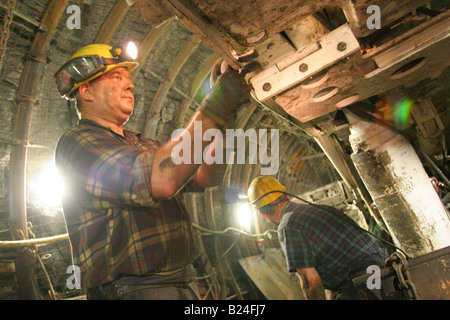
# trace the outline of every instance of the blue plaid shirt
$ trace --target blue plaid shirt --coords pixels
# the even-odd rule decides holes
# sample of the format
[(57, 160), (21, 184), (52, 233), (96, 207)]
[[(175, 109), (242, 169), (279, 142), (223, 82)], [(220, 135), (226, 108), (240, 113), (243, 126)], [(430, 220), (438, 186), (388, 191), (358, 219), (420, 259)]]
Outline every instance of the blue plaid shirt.
[(342, 212), (332, 207), (321, 205), (320, 207), (289, 202), (282, 211), (281, 220), (278, 230), (278, 235), (281, 247), (286, 255), (289, 272), (296, 272), (297, 268), (308, 268), (315, 267), (321, 278), (325, 289), (334, 290), (353, 272), (352, 267), (359, 261), (373, 254), (383, 253), (377, 240), (363, 231), (357, 228), (357, 224), (349, 217)]

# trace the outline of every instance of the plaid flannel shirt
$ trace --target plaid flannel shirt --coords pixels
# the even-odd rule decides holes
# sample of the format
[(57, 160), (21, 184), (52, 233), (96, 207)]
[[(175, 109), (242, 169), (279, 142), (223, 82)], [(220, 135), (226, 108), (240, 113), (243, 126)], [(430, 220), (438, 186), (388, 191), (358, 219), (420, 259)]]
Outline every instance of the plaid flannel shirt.
[(320, 207), (289, 202), (282, 211), (281, 221), (278, 230), (278, 234), (281, 246), (286, 256), (289, 272), (296, 272), (296, 268), (315, 268), (320, 276), (325, 289), (334, 290), (342, 283), (353, 270), (353, 265), (372, 254), (382, 254), (384, 250), (380, 248), (377, 240), (363, 231), (353, 226), (358, 225), (349, 217), (342, 212), (332, 207), (322, 205)]
[(63, 205), (64, 213), (72, 247), (74, 264), (81, 268), (81, 283), (83, 288), (92, 288), (112, 281), (123, 275), (134, 275), (139, 276), (176, 271), (192, 262), (194, 254), (194, 245), (192, 225), (181, 193), (171, 199), (157, 202), (152, 199), (150, 185), (153, 155), (159, 143), (143, 137), (139, 134), (124, 130), (124, 137), (92, 121), (82, 119), (78, 125), (71, 128), (64, 133), (58, 143), (55, 154), (55, 163), (65, 182)]

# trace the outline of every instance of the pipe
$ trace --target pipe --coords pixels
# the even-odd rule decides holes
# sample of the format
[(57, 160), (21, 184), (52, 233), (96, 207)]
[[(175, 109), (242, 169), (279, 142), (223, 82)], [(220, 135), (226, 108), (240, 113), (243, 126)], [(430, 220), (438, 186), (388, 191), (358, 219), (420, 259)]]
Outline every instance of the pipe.
[(352, 190), (355, 190), (364, 203), (366, 208), (357, 202), (358, 206), (364, 214), (368, 222), (369, 218), (364, 210), (365, 208), (376, 220), (380, 226), (384, 228), (384, 222), (379, 220), (373, 212), (371, 212), (372, 197), (367, 190), (365, 185), (361, 179), (352, 161), (338, 141), (335, 136), (317, 135), (312, 134), (318, 144), (327, 156), (334, 167), (348, 187)]
[(49, 290), (48, 292), (51, 299), (52, 300), (57, 300), (56, 294), (50, 278), (44, 264), (43, 264), (42, 260), (38, 254), (37, 257), (39, 264), (42, 269), (46, 281), (49, 286)]
[[(44, 70), (45, 60), (48, 47), (51, 39), (54, 34), (59, 21), (69, 0), (52, 0), (49, 5), (42, 19), (41, 25), (45, 27), (37, 31), (36, 35), (30, 49), (30, 53), (26, 61), (18, 92), (17, 105), (13, 135), (13, 141), (24, 141), (24, 144), (13, 144), (11, 148), (10, 169), (10, 194), (9, 205), (11, 222), (28, 238), (26, 204), (26, 164), (30, 126), (33, 107), (38, 100), (40, 81)], [(33, 269), (27, 260), (26, 251), (15, 260), (16, 272), (16, 276), (19, 290), (19, 296), (23, 299), (32, 300), (39, 299), (39, 291), (36, 283), (34, 279)]]
[(0, 241), (0, 249), (5, 249), (20, 248), (32, 246), (52, 243), (69, 239), (69, 238), (68, 234), (63, 234), (61, 235), (54, 236), (50, 237), (40, 238), (22, 240), (10, 241)]
[(159, 116), (163, 108), (164, 102), (177, 76), (186, 62), (201, 43), (201, 39), (194, 34), (187, 42), (174, 59), (168, 69), (163, 81), (160, 85), (154, 97), (148, 113), (148, 117), (143, 130), (143, 136), (156, 139), (157, 127), (150, 122), (154, 118)]
[(436, 172), (444, 181), (446, 183), (447, 187), (450, 187), (450, 182), (448, 178), (445, 175), (439, 168), (431, 159), (425, 152), (420, 149), (418, 150), (421, 152), (425, 159)]

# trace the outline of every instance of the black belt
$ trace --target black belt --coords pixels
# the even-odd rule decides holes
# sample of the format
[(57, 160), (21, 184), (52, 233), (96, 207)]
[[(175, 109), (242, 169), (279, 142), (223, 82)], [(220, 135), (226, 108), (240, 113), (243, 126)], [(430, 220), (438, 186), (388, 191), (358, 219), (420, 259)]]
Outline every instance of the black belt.
[(170, 287), (174, 287), (187, 290), (189, 283), (185, 282), (174, 282), (172, 283), (150, 284), (108, 284), (93, 288), (87, 288), (87, 298), (90, 300), (110, 300), (119, 299), (124, 296), (128, 294), (139, 290), (152, 289), (165, 288)]

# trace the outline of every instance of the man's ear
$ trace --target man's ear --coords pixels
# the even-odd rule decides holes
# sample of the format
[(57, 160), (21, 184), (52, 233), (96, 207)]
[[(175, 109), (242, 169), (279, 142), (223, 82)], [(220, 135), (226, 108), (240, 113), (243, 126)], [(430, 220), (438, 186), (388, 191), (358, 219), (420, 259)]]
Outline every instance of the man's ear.
[(89, 83), (85, 83), (78, 88), (80, 97), (84, 100), (90, 102), (94, 100), (93, 93), (94, 89), (92, 85)]

